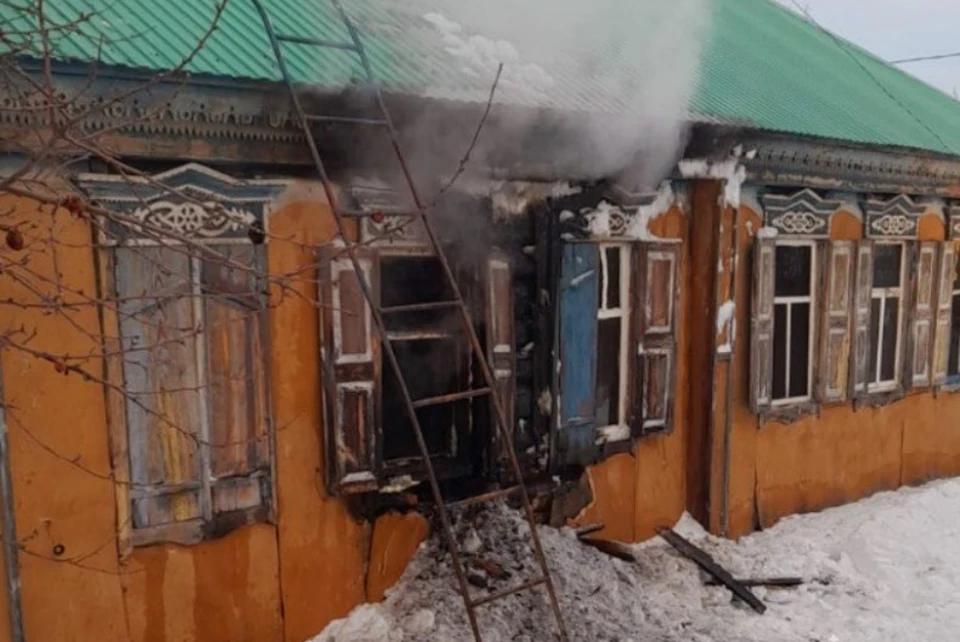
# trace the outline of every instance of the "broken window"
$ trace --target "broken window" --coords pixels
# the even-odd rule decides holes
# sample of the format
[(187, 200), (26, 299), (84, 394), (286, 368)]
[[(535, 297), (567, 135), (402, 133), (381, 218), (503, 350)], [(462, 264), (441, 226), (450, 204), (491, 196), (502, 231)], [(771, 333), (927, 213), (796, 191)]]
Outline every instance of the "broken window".
[(559, 335), (560, 364), (559, 389), (558, 463), (562, 466), (583, 466), (594, 462), (604, 455), (630, 446), (634, 437), (666, 431), (671, 427), (676, 351), (676, 299), (678, 288), (678, 246), (667, 244), (620, 244), (564, 243), (560, 278)]
[(113, 252), (113, 274), (122, 348), (125, 411), (130, 471), (131, 523), (133, 544), (146, 544), (158, 541), (194, 542), (209, 534), (267, 516), (271, 495), (268, 418), (265, 392), (262, 341), (264, 311), (256, 276), (263, 259), (260, 249), (247, 244), (209, 246), (217, 255), (192, 251), (185, 247), (117, 247)]
[(626, 426), (628, 349), (629, 331), (629, 310), (626, 303), (629, 298), (629, 287), (630, 245), (605, 245), (600, 247), (600, 276), (598, 280), (597, 339), (597, 372), (595, 393), (597, 427)]
[[(449, 401), (448, 396), (483, 387), (457, 307), (448, 305), (454, 298), (438, 258), (412, 250), (401, 253), (358, 247), (358, 261), (376, 305), (381, 309), (385, 329), (403, 377), (399, 378), (382, 345), (352, 261), (343, 249), (325, 248), (320, 261), (321, 330), (323, 338), (328, 485), (333, 490), (352, 493), (379, 490), (422, 480), (426, 472), (405, 396), (414, 402), (416, 415), (434, 470), (442, 480), (477, 474), (471, 448), (479, 403), (488, 404), (488, 396)], [(502, 258), (491, 259), (486, 272), (488, 309), (486, 317), (488, 349), (509, 426), (513, 413), (513, 329), (509, 264)]]
[(867, 382), (871, 390), (891, 389), (899, 384), (900, 357), (900, 348), (902, 339), (903, 293), (904, 270), (905, 264), (904, 255), (905, 245), (901, 243), (878, 243), (874, 247), (870, 321), (870, 358)]

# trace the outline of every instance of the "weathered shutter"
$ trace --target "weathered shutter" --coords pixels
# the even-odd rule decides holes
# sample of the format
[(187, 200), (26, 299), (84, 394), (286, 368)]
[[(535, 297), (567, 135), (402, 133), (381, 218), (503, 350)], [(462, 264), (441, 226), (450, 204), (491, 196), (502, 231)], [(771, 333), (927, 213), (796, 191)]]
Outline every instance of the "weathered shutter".
[(865, 396), (868, 392), (868, 383), (870, 379), (871, 311), (873, 275), (873, 242), (869, 240), (860, 240), (857, 246), (857, 259), (853, 323), (853, 341), (851, 355), (851, 366), (852, 374), (850, 378), (851, 397), (855, 399)]
[(937, 244), (933, 242), (923, 242), (920, 246), (917, 262), (914, 305), (911, 326), (911, 345), (912, 353), (910, 373), (910, 382), (913, 387), (925, 387), (931, 385), (931, 356), (933, 333), (934, 277), (936, 270)]
[(558, 439), (558, 454), (561, 465), (585, 465), (595, 462), (599, 452), (595, 436), (596, 412), (595, 403), (597, 320), (599, 269), (598, 246), (590, 243), (568, 243), (563, 246), (559, 300), (560, 314), (559, 342), (560, 346), (560, 421)]
[(770, 407), (772, 399), (774, 316), (774, 289), (776, 248), (774, 238), (759, 237), (755, 239), (753, 275), (751, 339), (750, 397), (752, 410), (756, 413), (761, 413)]
[(204, 488), (201, 481), (203, 404), (197, 343), (200, 329), (192, 283), (192, 263), (185, 252), (170, 248), (117, 248), (115, 273), (122, 345), (131, 488), (132, 516), (135, 542), (147, 533), (178, 523), (195, 523), (194, 539), (199, 539), (205, 510)]
[[(350, 258), (342, 248), (332, 248), (321, 253), (320, 291), (322, 322), (321, 326), (324, 366), (324, 388), (327, 407), (326, 420), (327, 479), (331, 490), (349, 493), (363, 492), (376, 489), (379, 458), (377, 454), (379, 357), (380, 350), (370, 308), (361, 288), (361, 282)], [(374, 297), (378, 291), (375, 255), (357, 250), (358, 261)]]
[(636, 436), (665, 431), (671, 428), (676, 368), (677, 296), (678, 253), (676, 245), (645, 245), (638, 248), (634, 272), (639, 278), (634, 290), (635, 348), (633, 352), (634, 357), (631, 429)]
[[(487, 261), (486, 288), (487, 301), (486, 312), (486, 329), (487, 357), (494, 374), (496, 391), (504, 414), (505, 427), (515, 439), (514, 422), (516, 367), (516, 355), (512, 288), (512, 274), (509, 258), (501, 251), (494, 251)], [(494, 408), (491, 403), (492, 451), (498, 459), (505, 455), (506, 444), (499, 430)]]
[(841, 402), (847, 399), (851, 341), (851, 314), (853, 298), (854, 266), (855, 244), (850, 241), (836, 241), (828, 243), (826, 261), (826, 296), (822, 307), (823, 341), (821, 345), (821, 372), (818, 386), (820, 401), (827, 403)]
[(948, 370), (952, 314), (952, 297), (956, 266), (954, 242), (949, 241), (942, 244), (938, 274), (936, 310), (936, 325), (932, 363), (932, 385), (943, 385), (948, 377)]
[(246, 245), (216, 247), (219, 258), (204, 258), (201, 274), (204, 310), (204, 338), (207, 360), (206, 408), (208, 416), (212, 510), (214, 514), (265, 506), (269, 498), (269, 451), (262, 343), (262, 305), (257, 289), (257, 273), (256, 248)]

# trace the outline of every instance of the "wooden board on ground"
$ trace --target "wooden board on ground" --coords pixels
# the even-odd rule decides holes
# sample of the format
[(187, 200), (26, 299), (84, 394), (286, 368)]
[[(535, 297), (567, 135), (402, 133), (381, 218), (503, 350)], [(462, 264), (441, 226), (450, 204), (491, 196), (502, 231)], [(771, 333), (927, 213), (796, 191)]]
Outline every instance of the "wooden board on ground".
[(766, 611), (766, 607), (761, 600), (754, 595), (746, 586), (737, 580), (728, 572), (716, 563), (710, 555), (675, 532), (670, 528), (661, 526), (656, 529), (658, 534), (682, 554), (694, 562), (728, 588), (738, 597), (746, 602), (757, 612), (762, 614)]

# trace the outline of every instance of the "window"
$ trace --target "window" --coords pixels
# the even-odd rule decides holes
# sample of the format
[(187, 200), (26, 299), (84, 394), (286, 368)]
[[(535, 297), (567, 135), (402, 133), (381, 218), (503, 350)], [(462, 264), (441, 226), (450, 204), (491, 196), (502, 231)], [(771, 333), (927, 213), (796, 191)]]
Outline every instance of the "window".
[(623, 426), (627, 424), (627, 405), (629, 321), (630, 245), (602, 245), (600, 249), (600, 277), (598, 281), (597, 336), (597, 372), (595, 392), (596, 406), (596, 425), (600, 428), (608, 426)]
[(951, 267), (952, 271), (947, 274), (953, 279), (950, 294), (951, 314), (951, 324), (947, 373), (951, 383), (960, 383), (960, 254), (950, 253), (949, 257), (953, 259)]
[[(389, 314), (384, 317), (386, 328), (412, 398), (418, 400), (436, 397), (469, 389), (469, 347), (460, 328), (459, 312), (454, 308)], [(441, 266), (436, 258), (427, 256), (380, 256), (379, 294), (381, 306), (385, 308), (449, 301), (454, 297), (444, 278)], [(386, 467), (398, 470), (420, 466), (421, 456), (394, 369), (385, 361), (382, 372), (383, 456)], [(468, 427), (471, 410), (471, 400), (463, 400), (453, 403), (432, 405), (418, 410), (418, 416), (429, 452), (436, 457), (456, 458)]]
[(118, 247), (113, 250), (113, 273), (122, 347), (122, 369), (125, 391), (125, 413), (130, 472), (131, 525), (134, 545), (163, 540), (189, 543), (251, 521), (266, 518), (272, 492), (270, 482), (270, 449), (262, 347), (263, 307), (256, 273), (263, 260), (258, 247), (240, 243), (209, 246), (218, 256), (192, 252), (185, 247)]
[(775, 254), (773, 348), (773, 373), (772, 396), (773, 403), (779, 405), (807, 401), (812, 398), (813, 348), (816, 271), (816, 249), (813, 243), (799, 242), (783, 242), (777, 244)]
[(581, 467), (595, 462), (602, 457), (629, 448), (633, 438), (671, 430), (675, 379), (679, 245), (667, 243), (602, 244), (587, 242), (568, 242), (563, 245), (559, 290), (558, 383), (557, 462), (560, 467)]
[(874, 248), (870, 317), (870, 363), (868, 373), (868, 387), (873, 390), (891, 389), (897, 386), (900, 380), (903, 304), (903, 290), (905, 262), (904, 257), (905, 246), (901, 243), (883, 244), (877, 243)]
[[(433, 468), (440, 480), (478, 475), (482, 453), (495, 451), (495, 427), (488, 411), (489, 395), (449, 400), (448, 395), (484, 388), (458, 309), (447, 304), (454, 299), (438, 259), (412, 248), (404, 252), (375, 248), (356, 248), (358, 262), (383, 317), (385, 329), (416, 412)], [(321, 250), (319, 284), (324, 395), (327, 484), (332, 491), (347, 493), (382, 491), (408, 486), (424, 478), (426, 472), (400, 381), (384, 350), (352, 261), (342, 249), (330, 247)], [(464, 277), (468, 267), (454, 267), (459, 283), (470, 286), (463, 291), (468, 304), (481, 301), (481, 288), (486, 288), (486, 345), (509, 426), (513, 414), (514, 356), (510, 261), (496, 253), (487, 263), (485, 283), (471, 266), (472, 281)], [(480, 418), (490, 423), (489, 431), (473, 430)]]

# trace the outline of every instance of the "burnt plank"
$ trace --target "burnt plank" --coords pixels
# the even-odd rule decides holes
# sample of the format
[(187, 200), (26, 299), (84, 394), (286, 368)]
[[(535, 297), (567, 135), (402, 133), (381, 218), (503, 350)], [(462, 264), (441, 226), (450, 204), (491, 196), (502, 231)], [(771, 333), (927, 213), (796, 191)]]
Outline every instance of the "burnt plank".
[[(755, 578), (737, 579), (737, 581), (745, 586), (750, 587), (762, 586), (765, 587), (795, 587), (804, 583), (804, 579), (797, 577), (777, 577), (773, 578)], [(715, 578), (711, 578), (705, 581), (705, 585), (716, 586), (723, 584)]]
[(583, 544), (593, 547), (602, 552), (619, 559), (630, 562), (636, 562), (636, 557), (632, 550), (629, 546), (619, 542), (587, 537), (580, 537), (579, 541)]
[(754, 595), (745, 585), (737, 580), (728, 572), (716, 563), (710, 555), (668, 527), (660, 526), (656, 530), (659, 535), (681, 553), (711, 575), (728, 588), (738, 597), (746, 602), (757, 612), (761, 614), (766, 611), (766, 607), (761, 600)]

